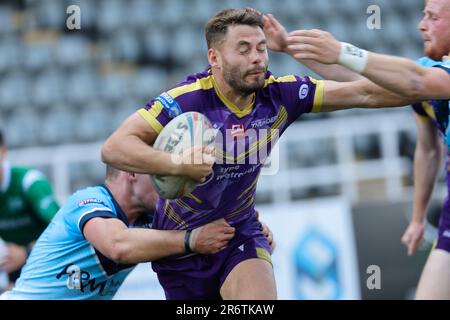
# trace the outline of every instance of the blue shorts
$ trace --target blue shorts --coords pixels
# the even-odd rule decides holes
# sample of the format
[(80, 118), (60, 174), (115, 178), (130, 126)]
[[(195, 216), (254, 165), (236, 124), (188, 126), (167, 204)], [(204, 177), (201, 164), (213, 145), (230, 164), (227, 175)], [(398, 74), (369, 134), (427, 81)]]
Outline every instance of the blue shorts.
[(257, 258), (265, 259), (271, 263), (271, 250), (267, 238), (263, 235), (261, 224), (254, 216), (239, 225), (235, 226), (236, 230), (234, 238), (230, 241), (225, 249), (215, 254), (209, 255), (194, 255), (186, 257), (162, 259), (152, 263), (153, 270), (157, 273), (159, 281), (165, 291), (166, 299), (171, 300), (221, 300), (220, 289), (228, 275), (235, 266), (241, 262), (248, 259)]

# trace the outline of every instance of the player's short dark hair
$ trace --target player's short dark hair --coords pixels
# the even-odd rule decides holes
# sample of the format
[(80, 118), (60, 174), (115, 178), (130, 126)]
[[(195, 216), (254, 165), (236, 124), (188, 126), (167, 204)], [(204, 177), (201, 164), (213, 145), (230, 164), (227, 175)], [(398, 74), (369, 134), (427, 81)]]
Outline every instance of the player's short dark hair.
[(208, 21), (205, 27), (205, 35), (207, 43), (208, 49), (218, 44), (222, 41), (228, 30), (228, 26), (233, 25), (246, 25), (255, 27), (259, 27), (263, 30), (264, 24), (263, 15), (258, 11), (249, 7), (244, 9), (225, 9), (219, 12), (213, 17)]
[(4, 139), (3, 134), (1, 128), (0, 131), (0, 147), (3, 146), (4, 146)]

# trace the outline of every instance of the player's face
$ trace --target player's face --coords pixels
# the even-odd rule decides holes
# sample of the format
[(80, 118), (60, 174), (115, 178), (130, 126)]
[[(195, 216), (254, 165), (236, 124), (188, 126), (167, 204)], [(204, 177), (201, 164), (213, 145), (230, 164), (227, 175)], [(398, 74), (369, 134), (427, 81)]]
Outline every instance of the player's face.
[(426, 6), (424, 10), (424, 16), (419, 25), (419, 28), (423, 35), (424, 45), (424, 54), (435, 60), (441, 60), (444, 55), (448, 55), (450, 52), (450, 0), (426, 0)]
[(218, 61), (220, 65), (223, 78), (230, 87), (238, 93), (245, 96), (250, 94), (263, 87), (268, 64), (268, 58), (266, 40), (265, 36), (261, 28), (244, 25), (229, 26), (223, 42), (220, 46)]
[(156, 207), (157, 193), (153, 186), (149, 175), (141, 174), (136, 174), (136, 179), (134, 185), (134, 190), (133, 199), (138, 206), (141, 207), (142, 211), (146, 213), (153, 212)]

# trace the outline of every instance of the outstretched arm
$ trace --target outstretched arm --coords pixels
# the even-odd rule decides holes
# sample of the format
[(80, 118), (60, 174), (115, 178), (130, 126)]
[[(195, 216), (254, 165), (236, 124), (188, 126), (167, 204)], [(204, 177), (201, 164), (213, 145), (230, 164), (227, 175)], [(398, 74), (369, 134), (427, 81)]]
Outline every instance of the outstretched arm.
[(288, 44), (289, 50), (294, 51), (293, 55), (298, 59), (311, 59), (321, 63), (330, 64), (338, 63), (360, 73), (375, 83), (385, 88), (393, 91), (403, 96), (416, 100), (439, 99), (450, 99), (450, 72), (439, 68), (425, 68), (418, 65), (412, 61), (404, 58), (378, 54), (362, 50), (349, 44), (338, 42), (330, 33), (319, 30), (299, 30), (292, 33), (292, 37), (288, 39)]
[[(288, 33), (278, 20), (277, 20), (270, 14), (264, 16), (264, 30), (267, 40), (268, 49), (278, 52), (284, 52), (290, 54), (293, 58), (324, 78), (332, 81), (325, 81), (324, 104), (321, 111), (325, 112), (357, 107), (365, 108), (388, 107), (408, 105), (413, 102), (417, 102), (417, 99), (408, 99), (383, 88), (371, 82), (359, 74), (344, 67), (338, 64), (326, 64), (309, 59), (304, 59), (298, 55), (298, 51), (294, 45), (299, 42), (296, 32)], [(352, 81), (347, 83), (340, 83), (338, 82)]]
[[(173, 255), (180, 255), (185, 253), (184, 238), (186, 231), (182, 230), (161, 230), (142, 228), (128, 228), (121, 220), (112, 218), (108, 219), (98, 217), (90, 219), (85, 225), (83, 231), (84, 236), (91, 244), (94, 247), (107, 257), (119, 263), (132, 264), (157, 260), (166, 257)], [(211, 254), (222, 250), (234, 235), (235, 229), (228, 224), (223, 218), (193, 230), (190, 239), (190, 248), (195, 252), (203, 254)]]
[(352, 108), (373, 108), (394, 107), (410, 105), (419, 101), (411, 98), (406, 98), (378, 86), (367, 79), (362, 78), (362, 80), (347, 82), (338, 82), (326, 80), (324, 82), (324, 91), (323, 104), (321, 112), (326, 112), (335, 111)]

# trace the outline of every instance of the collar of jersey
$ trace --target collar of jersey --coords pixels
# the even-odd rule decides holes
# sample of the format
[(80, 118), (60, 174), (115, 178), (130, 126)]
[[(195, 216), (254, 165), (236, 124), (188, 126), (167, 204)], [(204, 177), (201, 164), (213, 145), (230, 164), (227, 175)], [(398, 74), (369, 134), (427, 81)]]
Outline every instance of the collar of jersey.
[(224, 96), (216, 84), (213, 76), (211, 76), (211, 80), (214, 88), (217, 94), (220, 99), (230, 111), (236, 115), (237, 117), (242, 118), (247, 115), (250, 114), (253, 109), (256, 94), (254, 92), (252, 99), (252, 100), (249, 105), (248, 105), (241, 110)]
[(110, 196), (114, 206), (116, 209), (118, 218), (123, 222), (125, 223), (127, 227), (129, 226), (129, 222), (124, 212), (118, 203), (115, 199), (113, 195), (106, 185), (102, 184), (101, 187), (102, 187), (107, 191)]
[(5, 160), (4, 162), (3, 160), (2, 171), (2, 182), (0, 187), (0, 191), (3, 193), (6, 192), (9, 187), (11, 179), (11, 170), (9, 162)]

